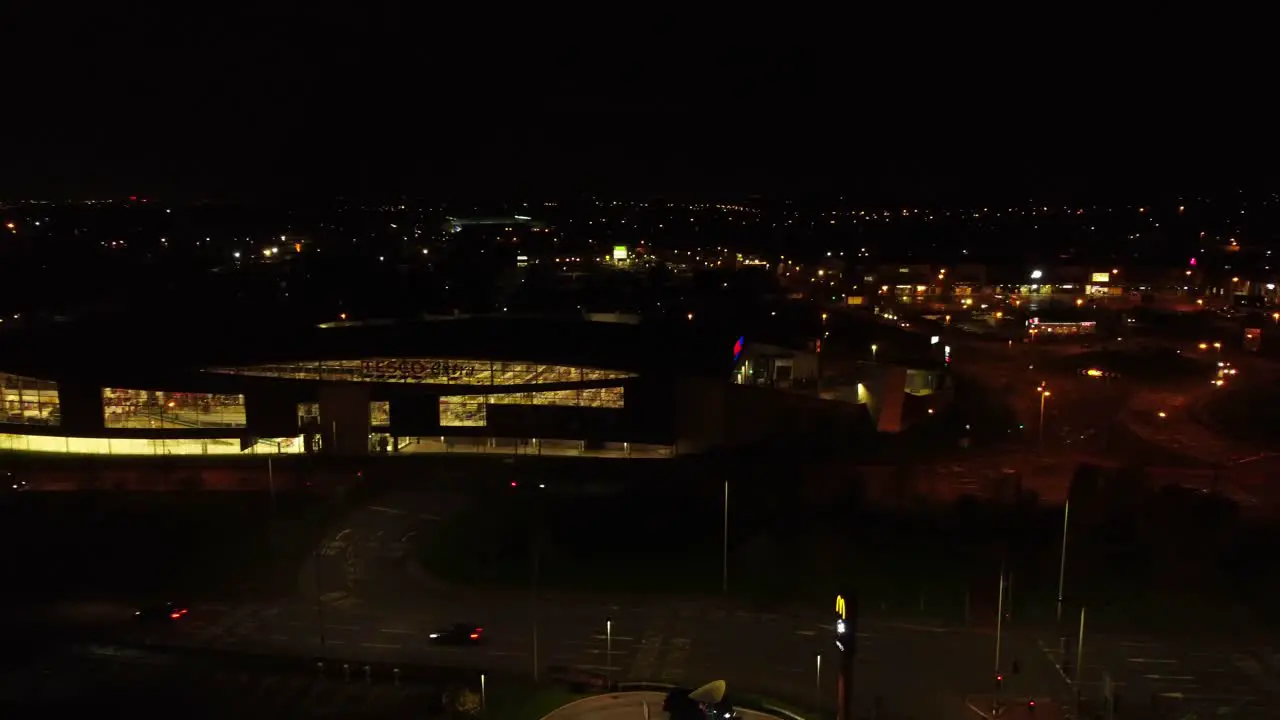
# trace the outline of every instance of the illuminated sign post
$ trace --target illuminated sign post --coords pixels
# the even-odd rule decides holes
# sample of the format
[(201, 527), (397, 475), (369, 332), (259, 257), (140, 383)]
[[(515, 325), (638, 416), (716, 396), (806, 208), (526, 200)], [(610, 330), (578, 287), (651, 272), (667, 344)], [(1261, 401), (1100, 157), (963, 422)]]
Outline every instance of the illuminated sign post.
[(838, 651), (838, 693), (837, 720), (853, 720), (854, 663), (856, 652), (858, 607), (855, 599), (846, 599), (845, 594), (837, 594), (835, 601), (835, 644)]
[(627, 246), (621, 245), (613, 246), (612, 256), (613, 260), (619, 262), (625, 262), (629, 257), (629, 251)]

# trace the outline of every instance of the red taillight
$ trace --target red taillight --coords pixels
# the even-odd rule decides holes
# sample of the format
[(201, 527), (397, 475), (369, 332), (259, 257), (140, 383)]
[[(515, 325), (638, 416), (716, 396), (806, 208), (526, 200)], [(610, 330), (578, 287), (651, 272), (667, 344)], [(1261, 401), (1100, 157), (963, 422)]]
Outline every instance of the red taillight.
[(470, 634), (470, 639), (479, 639), (480, 635), (479, 633), (474, 633)]
[(174, 612), (170, 614), (170, 618), (177, 619), (181, 617), (181, 613), (175, 612)]

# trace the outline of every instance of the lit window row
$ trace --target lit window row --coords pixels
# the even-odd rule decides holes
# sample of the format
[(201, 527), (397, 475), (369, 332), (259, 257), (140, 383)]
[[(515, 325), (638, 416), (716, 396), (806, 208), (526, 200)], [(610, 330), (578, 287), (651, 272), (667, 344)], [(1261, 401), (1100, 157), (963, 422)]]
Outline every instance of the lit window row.
[(0, 417), (0, 422), (16, 424), (58, 425), (60, 421), (60, 406), (57, 383), (13, 374), (0, 373), (0, 403), (4, 412)]
[(105, 427), (141, 429), (220, 428), (246, 428), (245, 400), (243, 394), (184, 393), (114, 388), (104, 388), (102, 392)]
[(624, 387), (609, 387), (536, 392), (487, 395), (441, 396), (439, 407), (439, 419), (441, 427), (481, 427), (487, 425), (487, 405), (530, 405), (619, 409), (624, 407)]
[(263, 439), (243, 451), (239, 439), (178, 438), (164, 439), (132, 438), (97, 438), (7, 434), (0, 434), (0, 451), (101, 455), (202, 455), (297, 454), (305, 451), (302, 437)]
[(219, 368), (208, 370), (215, 373), (308, 380), (358, 382), (391, 382), (466, 385), (514, 385), (585, 382), (628, 378), (634, 374), (621, 371), (523, 362), (498, 362), (483, 360), (416, 358), (372, 358), (361, 360), (299, 362), (233, 368)]

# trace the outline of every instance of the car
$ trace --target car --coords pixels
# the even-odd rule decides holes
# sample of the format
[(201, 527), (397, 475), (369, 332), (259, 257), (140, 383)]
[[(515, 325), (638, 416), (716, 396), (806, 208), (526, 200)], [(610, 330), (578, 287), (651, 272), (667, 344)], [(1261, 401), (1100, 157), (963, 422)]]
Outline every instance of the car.
[(456, 623), (453, 625), (430, 633), (428, 637), (431, 643), (439, 645), (448, 645), (463, 646), (480, 644), (483, 639), (483, 628), (475, 623)]
[(155, 621), (171, 622), (179, 620), (187, 616), (190, 609), (184, 604), (171, 601), (159, 604), (146, 606), (136, 609), (134, 615), (135, 619), (142, 621), (157, 622)]

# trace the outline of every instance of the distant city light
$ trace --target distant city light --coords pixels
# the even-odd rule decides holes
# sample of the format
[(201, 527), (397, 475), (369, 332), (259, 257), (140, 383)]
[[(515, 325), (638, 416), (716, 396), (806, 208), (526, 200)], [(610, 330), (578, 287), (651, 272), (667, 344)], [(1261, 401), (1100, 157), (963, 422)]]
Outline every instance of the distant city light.
[(1042, 271), (1038, 269), (1031, 272), (1030, 278), (1034, 280), (1042, 279)]

